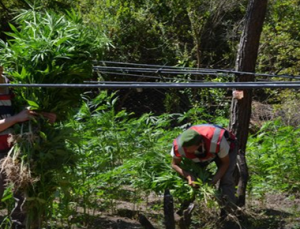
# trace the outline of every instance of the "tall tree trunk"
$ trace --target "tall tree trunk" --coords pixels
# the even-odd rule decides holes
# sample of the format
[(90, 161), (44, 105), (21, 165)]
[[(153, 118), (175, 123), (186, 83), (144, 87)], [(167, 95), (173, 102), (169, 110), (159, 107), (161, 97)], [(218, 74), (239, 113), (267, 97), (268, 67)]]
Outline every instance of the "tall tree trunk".
[[(254, 72), (258, 53), (259, 42), (267, 7), (268, 0), (250, 0), (248, 6), (245, 21), (245, 26), (240, 41), (236, 62), (236, 70), (246, 72)], [(248, 172), (245, 154), (246, 146), (248, 135), (248, 129), (250, 121), (252, 97), (252, 90), (243, 90), (243, 99), (232, 99), (231, 110), (231, 115), (229, 127), (236, 135), (239, 141), (240, 154), (238, 160), (241, 167), (241, 178), (238, 187), (238, 206), (245, 206), (245, 198), (248, 176)], [(255, 77), (252, 75), (236, 75), (236, 81), (240, 82), (253, 81)]]

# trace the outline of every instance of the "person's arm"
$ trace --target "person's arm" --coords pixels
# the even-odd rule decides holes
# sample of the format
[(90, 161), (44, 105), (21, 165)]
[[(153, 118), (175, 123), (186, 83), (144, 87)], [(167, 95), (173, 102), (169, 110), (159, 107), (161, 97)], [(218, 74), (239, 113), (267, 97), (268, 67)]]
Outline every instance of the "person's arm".
[(179, 166), (181, 162), (181, 158), (173, 158), (171, 164), (172, 168), (179, 174), (187, 180), (189, 185), (193, 187), (196, 187), (196, 184), (194, 183), (195, 179), (193, 175), (185, 171)]
[(230, 159), (228, 153), (225, 157), (221, 158), (220, 157), (221, 164), (218, 169), (212, 180), (212, 185), (214, 185), (223, 177), (226, 172), (228, 168), (230, 163)]
[(56, 114), (54, 113), (45, 112), (41, 112), (41, 116), (42, 114), (44, 118), (48, 119), (49, 123), (53, 124), (56, 120), (57, 118)]
[(22, 122), (29, 120), (31, 116), (37, 114), (33, 111), (25, 109), (19, 113), (10, 117), (5, 118), (0, 120), (0, 132), (5, 130), (17, 123)]
[[(1, 132), (7, 129), (17, 123), (28, 121), (31, 118), (38, 115), (39, 113), (36, 112), (31, 110), (25, 109), (24, 110), (15, 115), (0, 120), (0, 132)], [(56, 114), (53, 113), (43, 112), (40, 114), (43, 115), (44, 118), (48, 119), (49, 123), (53, 124), (56, 120)]]

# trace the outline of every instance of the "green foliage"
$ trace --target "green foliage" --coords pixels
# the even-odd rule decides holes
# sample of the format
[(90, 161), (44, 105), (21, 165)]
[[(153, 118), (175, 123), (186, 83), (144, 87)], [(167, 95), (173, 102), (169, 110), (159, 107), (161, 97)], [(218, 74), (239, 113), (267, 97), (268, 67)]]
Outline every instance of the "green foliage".
[[(28, 1), (34, 9), (25, 10), (10, 24), (9, 41), (1, 43), (0, 60), (15, 83), (79, 83), (92, 78), (92, 60), (97, 59), (164, 64), (193, 67), (197, 66), (228, 68), (233, 68), (239, 33), (239, 23), (245, 12), (246, 1), (197, 0), (145, 1), (138, 0), (124, 1), (117, 0), (105, 1), (80, 0), (82, 1), (34, 1)], [(147, 114), (137, 118), (123, 110), (118, 111), (114, 108), (117, 101), (116, 94), (100, 93), (98, 97), (91, 99), (86, 93), (84, 103), (75, 118), (67, 125), (76, 129), (74, 133), (57, 125), (53, 128), (39, 119), (43, 128), (35, 128), (39, 144), (29, 145), (35, 150), (23, 155), (24, 162), (34, 158), (37, 163), (29, 166), (35, 169), (33, 175), (41, 174), (40, 179), (33, 188), (28, 191), (30, 195), (29, 201), (36, 207), (45, 207), (44, 203), (52, 201), (54, 191), (59, 201), (46, 206), (46, 216), (55, 215), (57, 219), (68, 222), (71, 228), (70, 216), (78, 206), (82, 206), (84, 211), (83, 223), (88, 224), (90, 217), (87, 213), (89, 209), (103, 209), (109, 206), (113, 209), (116, 199), (120, 198), (120, 190), (126, 185), (133, 187), (136, 193), (141, 191), (161, 193), (167, 188), (171, 190), (175, 198), (188, 198), (195, 195), (195, 191), (171, 169), (169, 152), (173, 138), (189, 125), (211, 122), (227, 126), (229, 102), (225, 99), (226, 91), (213, 89), (188, 90), (180, 92), (171, 91), (164, 99), (167, 112), (183, 112), (180, 114), (169, 114), (158, 116)], [(289, 96), (279, 96), (276, 91), (274, 101), (285, 100), (287, 104), (278, 110), (288, 110), (285, 124), (292, 124), (294, 127), (284, 125), (279, 121), (267, 123), (256, 135), (250, 137), (247, 153), (251, 175), (250, 190), (255, 194), (262, 194), (269, 190), (293, 191), (299, 188), (299, 169), (297, 116), (288, 116), (297, 113), (296, 104)], [(292, 74), (298, 74), (299, 34), (299, 1), (294, 0), (282, 1), (272, 0), (261, 41), (258, 70)], [(67, 120), (68, 115), (73, 113), (72, 108), (80, 104), (81, 90), (38, 88), (16, 89), (17, 97), (24, 103), (37, 110), (44, 110), (57, 113), (60, 120)], [(199, 179), (202, 190), (197, 194), (201, 200), (210, 198), (215, 194)], [(77, 12), (70, 10), (64, 15), (56, 13), (69, 7), (70, 4), (81, 10), (83, 17)], [(187, 96), (188, 103), (184, 105), (185, 112), (178, 108), (181, 95)], [(109, 54), (103, 57), (103, 53), (108, 47), (108, 40), (104, 34), (108, 35), (115, 47), (109, 50)], [(221, 77), (203, 77), (204, 80), (223, 82), (228, 79)], [(7, 1), (5, 5), (12, 9), (17, 6), (15, 1)], [(189, 76), (179, 76), (182, 82), (193, 78)], [(76, 146), (69, 134), (77, 138)], [(137, 193), (134, 201), (138, 202), (140, 198)], [(49, 7), (56, 11), (42, 11)], [(77, 157), (79, 160), (77, 166), (73, 167)], [(196, 170), (186, 163), (186, 167)], [(9, 193), (6, 200), (11, 201)], [(45, 124), (49, 130), (43, 130)]]
[[(267, 72), (280, 75), (299, 75), (299, 57), (300, 51), (299, 47), (300, 41), (300, 35), (299, 30), (294, 28), (299, 28), (299, 21), (300, 17), (299, 8), (299, 0), (294, 0), (280, 1), (272, 0), (268, 2), (268, 10), (260, 40), (260, 47), (257, 62), (257, 72)], [(281, 93), (285, 93), (280, 89), (264, 89), (264, 95), (258, 94), (258, 99), (262, 101), (264, 99), (271, 103), (280, 103)], [(275, 80), (284, 80), (284, 78), (272, 78)]]
[[(190, 199), (195, 196), (199, 199), (205, 199), (210, 207), (215, 206), (215, 199), (209, 200), (215, 193), (205, 185), (201, 186), (201, 191), (191, 188), (176, 172), (171, 169), (171, 159), (170, 152), (173, 140), (186, 128), (186, 124), (172, 128), (173, 121), (182, 118), (178, 115), (170, 114), (158, 116), (147, 114), (137, 118), (123, 110), (117, 112), (114, 108), (118, 101), (117, 93), (110, 94), (102, 90), (96, 98), (90, 98), (87, 92), (84, 97), (85, 101), (75, 118), (68, 125), (75, 129), (74, 135), (78, 140), (79, 148), (73, 148), (79, 160), (75, 169), (70, 169), (68, 177), (72, 187), (70, 193), (69, 189), (60, 188), (58, 195), (60, 204), (54, 207), (53, 213), (63, 217), (62, 221), (70, 223), (67, 216), (74, 213), (76, 207), (83, 207), (84, 212), (82, 220), (87, 226), (91, 216), (86, 213), (92, 209), (99, 209), (115, 211), (116, 202), (121, 199), (126, 198), (137, 204), (145, 199), (142, 193), (148, 194), (154, 192), (160, 195), (164, 193), (165, 189), (169, 189), (176, 200)], [(184, 165), (187, 170), (198, 174), (201, 179), (197, 182), (206, 182), (211, 174), (205, 172), (185, 159)], [(128, 197), (123, 196), (129, 187), (135, 193)], [(185, 114), (185, 118), (197, 122), (192, 115)]]
[[(6, 34), (13, 38), (6, 43), (1, 41), (0, 61), (6, 68), (9, 74), (12, 78), (12, 83), (46, 83), (58, 84), (67, 83), (83, 83), (84, 80), (92, 78), (92, 60), (101, 58), (104, 50), (107, 46), (108, 42), (107, 38), (95, 28), (91, 28), (84, 24), (80, 14), (74, 10), (70, 11), (65, 15), (60, 15), (51, 11), (47, 12), (39, 12), (32, 10), (24, 10), (15, 18), (18, 28), (11, 24), (12, 32)], [(24, 88), (14, 90), (18, 98), (22, 98), (30, 105), (34, 104), (34, 108), (39, 110), (50, 111), (56, 113), (59, 119), (64, 120), (72, 109), (69, 108), (80, 104), (80, 95), (83, 91), (78, 89), (54, 88)]]
[(76, 2), (78, 2), (78, 0), (39, 0), (26, 0), (28, 7), (33, 7), (36, 9), (46, 9), (48, 10), (53, 9), (57, 12), (58, 11), (64, 11), (76, 6)]
[[(103, 33), (99, 33), (96, 27), (92, 28), (84, 25), (81, 15), (73, 10), (68, 11), (66, 15), (60, 15), (52, 11), (36, 11), (32, 9), (23, 11), (15, 19), (15, 25), (10, 24), (12, 32), (6, 33), (12, 38), (6, 43), (1, 40), (0, 60), (16, 85), (20, 83), (27, 84), (41, 83), (46, 84), (83, 83), (83, 81), (92, 77), (92, 61), (96, 58), (100, 58), (108, 44), (108, 40)], [(15, 177), (11, 177), (8, 170), (5, 171), (9, 180), (13, 185), (15, 191), (21, 191), (25, 193), (26, 201), (27, 224), (28, 228), (41, 228), (44, 221), (51, 216), (54, 194), (58, 187), (64, 188), (67, 183), (66, 169), (75, 166), (76, 156), (69, 147), (74, 143), (70, 137), (73, 130), (57, 124), (52, 125), (41, 116), (27, 124), (23, 124), (14, 140), (14, 145), (8, 157), (1, 165), (6, 169), (13, 165), (19, 173)], [(65, 121), (81, 103), (81, 96), (82, 90), (76, 89), (36, 87), (38, 88), (18, 88), (14, 92), (19, 103), (29, 106), (34, 110), (51, 112), (56, 114), (59, 120)], [(73, 145), (71, 149), (77, 149)]]
[[(10, 191), (22, 193), (26, 201), (22, 205), (26, 206), (26, 222), (27, 228), (40, 228), (44, 220), (50, 217), (54, 196), (53, 195), (56, 189), (64, 184), (67, 176), (66, 169), (75, 166), (76, 159), (76, 155), (71, 151), (69, 147), (76, 144), (75, 138), (71, 137), (72, 133), (71, 129), (50, 125), (49, 122), (41, 117), (38, 117), (26, 123), (21, 124), (21, 128), (16, 134), (12, 136), (13, 147), (8, 154), (1, 162), (1, 167), (6, 177), (8, 184), (12, 187)], [(11, 201), (6, 195), (2, 200), (6, 203), (8, 208)]]
[(280, 91), (282, 92), (278, 94), (276, 99), (280, 102), (274, 104), (274, 113), (276, 117), (280, 117), (282, 122), (284, 125), (296, 127), (300, 125), (299, 114), (298, 116), (299, 110), (299, 95), (295, 89), (287, 89)]
[[(107, 33), (115, 48), (111, 49), (105, 60), (173, 65), (185, 67), (214, 67), (219, 66), (233, 67), (233, 65), (238, 37), (236, 33), (229, 32), (236, 26), (236, 22), (241, 20), (244, 12), (243, 2), (229, 1), (209, 1), (205, 0), (189, 1), (176, 0), (168, 1), (122, 1), (118, 0), (106, 1), (91, 1), (87, 0), (80, 2), (78, 6), (81, 10), (85, 19), (93, 23), (103, 25), (102, 29)], [(224, 101), (225, 91), (216, 89), (198, 89), (188, 90), (169, 90), (163, 99), (166, 112), (171, 113), (183, 112), (195, 107), (201, 107), (208, 110), (214, 115), (221, 115), (219, 110), (224, 110), (224, 115), (228, 115), (226, 111), (229, 103)], [(229, 80), (223, 76), (218, 77), (204, 76), (177, 75), (172, 82), (192, 80), (219, 81)], [(120, 76), (101, 74), (102, 78), (106, 80), (120, 80)], [(129, 80), (131, 76), (125, 76), (121, 79)], [(230, 41), (226, 38), (230, 37)]]
[[(151, 114), (145, 115), (137, 119), (133, 118), (125, 111), (115, 112), (113, 107), (116, 101), (113, 94), (108, 99), (104, 99), (107, 95), (103, 92), (96, 98), (83, 106), (77, 116), (77, 121), (73, 123), (78, 131), (77, 133), (81, 136), (84, 133), (83, 144), (85, 152), (91, 152), (90, 158), (94, 163), (99, 174), (104, 173), (107, 178), (102, 177), (102, 182), (108, 179), (118, 180), (115, 184), (134, 184), (144, 186), (150, 188), (151, 182), (146, 182), (146, 178), (151, 179), (152, 173), (159, 173), (160, 171), (170, 167), (166, 162), (168, 157), (165, 153), (166, 148), (156, 148), (159, 143), (165, 142), (166, 139), (170, 140), (175, 136), (170, 137), (164, 129), (170, 126), (171, 119), (169, 115), (158, 117), (151, 116)], [(123, 171), (129, 172), (128, 177)], [(117, 177), (122, 175), (122, 180)], [(131, 179), (136, 176), (140, 176), (135, 179)], [(97, 163), (95, 163), (95, 156), (97, 159)], [(99, 103), (99, 101), (108, 101), (104, 102)], [(145, 174), (148, 170), (149, 174)], [(143, 184), (139, 183), (143, 180)]]
[(261, 194), (265, 192), (276, 191), (275, 190), (292, 192), (295, 190), (299, 189), (299, 177), (300, 173), (299, 160), (300, 160), (299, 153), (299, 128), (294, 128), (296, 127), (282, 125), (280, 120), (267, 122), (258, 133), (250, 138), (248, 144), (247, 151), (250, 174), (251, 174), (250, 185), (250, 190), (255, 194)]
[[(190, 1), (175, 0), (169, 1), (122, 1), (118, 0), (108, 1), (92, 1), (87, 0), (80, 2), (78, 6), (82, 11), (86, 18), (92, 22), (104, 25), (116, 49), (112, 50), (111, 54), (109, 58), (115, 60), (131, 62), (154, 63), (167, 63), (173, 65), (179, 64), (181, 66), (195, 66), (199, 62), (203, 67), (217, 63), (218, 61), (233, 62), (233, 60), (223, 59), (225, 52), (231, 49), (232, 45), (228, 45), (228, 41), (223, 39), (238, 20), (239, 21), (242, 17), (240, 6), (236, 1), (206, 1), (208, 0)], [(237, 40), (232, 33), (229, 37), (234, 38), (229, 42), (236, 42)], [(232, 58), (235, 55), (225, 55)], [(201, 53), (200, 60), (197, 53)], [(213, 48), (217, 46), (218, 50)], [(222, 21), (226, 18), (226, 22)]]
[(294, 28), (299, 28), (300, 17), (299, 8), (299, 0), (277, 1), (273, 0), (269, 2), (269, 12), (264, 27), (261, 39), (261, 48), (259, 58), (259, 64), (258, 66), (261, 71), (268, 71), (281, 74), (298, 74), (299, 63), (299, 54), (300, 50), (299, 48), (300, 36), (299, 30)]

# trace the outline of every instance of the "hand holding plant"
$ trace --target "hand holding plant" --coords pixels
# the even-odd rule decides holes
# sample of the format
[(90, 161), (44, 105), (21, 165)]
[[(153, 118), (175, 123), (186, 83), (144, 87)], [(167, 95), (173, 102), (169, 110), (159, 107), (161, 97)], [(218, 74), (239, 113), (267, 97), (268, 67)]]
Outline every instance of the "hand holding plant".
[(29, 120), (38, 114), (36, 112), (29, 109), (26, 109), (22, 110), (22, 111), (15, 115), (15, 119), (16, 123), (19, 122), (24, 122)]
[(195, 188), (199, 188), (199, 184), (198, 186), (197, 182), (195, 182), (196, 180), (194, 176), (192, 175), (188, 175), (190, 176), (187, 176), (188, 183), (191, 187)]
[(44, 112), (39, 113), (46, 119), (48, 120), (50, 124), (54, 124), (57, 118), (57, 115), (54, 113)]
[(17, 114), (16, 114), (14, 118), (16, 123), (20, 122), (24, 122), (29, 120), (40, 115), (44, 118), (48, 120), (49, 122), (49, 123), (53, 124), (56, 120), (56, 114), (52, 113), (44, 112), (40, 112), (40, 113), (29, 109), (25, 109), (23, 110)]

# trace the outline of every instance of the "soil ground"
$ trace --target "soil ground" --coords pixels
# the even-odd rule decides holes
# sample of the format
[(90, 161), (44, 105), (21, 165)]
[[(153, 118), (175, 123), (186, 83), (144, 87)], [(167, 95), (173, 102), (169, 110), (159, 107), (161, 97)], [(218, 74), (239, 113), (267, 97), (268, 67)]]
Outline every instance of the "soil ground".
[[(77, 213), (68, 219), (69, 225), (62, 225), (58, 222), (51, 221), (52, 226), (47, 228), (68, 229), (135, 229), (152, 228), (148, 227), (142, 226), (140, 222), (141, 217), (149, 221), (155, 229), (164, 229), (164, 216), (162, 206), (163, 200), (163, 196), (151, 195), (147, 197), (147, 203), (142, 203), (135, 204), (125, 201), (116, 201), (113, 208), (108, 211), (98, 210), (100, 211), (87, 211), (83, 215), (83, 209), (78, 208)], [(243, 217), (238, 226), (232, 227), (225, 227), (229, 229), (237, 228), (248, 229), (300, 229), (300, 196), (295, 195), (289, 196), (282, 194), (269, 194), (260, 199), (248, 198), (246, 209), (252, 213), (246, 217)], [(202, 222), (201, 226), (195, 221), (198, 221), (197, 217), (193, 216), (192, 220), (193, 222), (189, 228), (192, 229), (220, 229), (216, 226), (213, 226), (211, 222), (209, 223)], [(4, 208), (0, 212), (0, 217), (3, 217), (8, 213)], [(176, 228), (179, 228), (177, 224)]]

